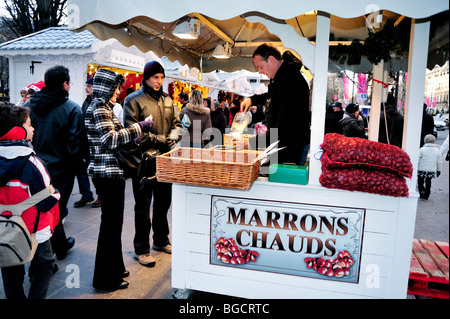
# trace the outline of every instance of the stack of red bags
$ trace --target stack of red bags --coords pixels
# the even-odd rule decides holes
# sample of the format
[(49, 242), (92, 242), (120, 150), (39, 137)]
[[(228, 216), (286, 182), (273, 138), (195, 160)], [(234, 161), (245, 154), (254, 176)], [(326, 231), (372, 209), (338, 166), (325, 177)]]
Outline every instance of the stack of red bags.
[(319, 181), (323, 187), (354, 191), (358, 191), (398, 197), (408, 197), (409, 192), (406, 182), (405, 177), (411, 178), (413, 170), (409, 155), (397, 146), (371, 141), (359, 138), (351, 138), (335, 133), (325, 134), (323, 143), (320, 147), (324, 150), (321, 158), (322, 172)]

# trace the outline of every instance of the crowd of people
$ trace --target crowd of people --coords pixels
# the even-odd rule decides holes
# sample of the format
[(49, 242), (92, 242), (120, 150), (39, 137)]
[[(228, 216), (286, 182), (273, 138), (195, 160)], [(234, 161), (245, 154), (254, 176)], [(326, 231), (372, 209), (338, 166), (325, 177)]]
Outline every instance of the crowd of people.
[[(125, 78), (108, 69), (99, 69), (94, 76), (86, 81), (86, 99), (81, 107), (69, 99), (71, 82), (68, 68), (59, 65), (48, 69), (44, 76), (45, 86), (17, 104), (1, 104), (0, 149), (1, 171), (0, 198), (12, 198), (6, 193), (19, 190), (30, 196), (51, 184), (58, 190), (55, 194), (38, 204), (32, 213), (24, 214), (23, 218), (28, 220), (29, 232), (39, 234), (39, 247), (32, 262), (31, 289), (27, 298), (45, 298), (51, 276), (57, 269), (55, 258), (64, 259), (75, 243), (75, 238), (66, 235), (62, 221), (68, 213), (67, 205), (76, 177), (82, 198), (74, 203), (75, 208), (82, 207), (91, 202), (102, 210), (94, 265), (93, 287), (99, 290), (112, 291), (130, 286), (125, 279), (129, 274), (124, 264), (121, 239), (123, 223), (126, 179), (131, 178), (134, 201), (134, 257), (139, 264), (152, 268), (157, 264), (151, 253), (151, 249), (172, 254), (167, 216), (172, 200), (172, 185), (154, 180), (143, 185), (139, 176), (130, 176), (116, 158), (117, 149), (135, 143), (143, 154), (160, 154), (169, 151), (179, 142), (181, 146), (198, 147), (222, 144), (222, 137), (239, 111), (249, 115), (249, 128), (262, 123), (269, 129), (261, 136), (269, 141), (271, 129), (277, 129), (279, 147), (284, 148), (278, 155), (279, 162), (303, 165), (310, 139), (309, 85), (301, 73), (302, 62), (287, 50), (282, 54), (273, 46), (263, 44), (253, 53), (253, 61), (258, 71), (268, 76), (270, 81), (267, 93), (245, 99), (220, 95), (216, 101), (203, 97), (199, 90), (179, 93), (180, 113), (175, 102), (162, 89), (166, 71), (158, 61), (150, 61), (144, 66), (142, 85), (140, 89), (127, 95), (122, 106), (117, 103)], [(324, 132), (366, 139), (368, 119), (361, 113), (358, 104), (349, 104), (344, 108), (340, 102), (335, 102), (327, 108)], [(422, 198), (428, 198), (432, 178), (440, 175), (439, 156), (427, 150), (433, 148), (435, 138), (426, 131), (419, 166), (419, 190)], [(394, 100), (389, 96), (380, 121), (380, 141), (402, 147), (403, 117), (396, 109)], [(26, 298), (23, 288), (25, 269), (23, 265), (1, 268), (6, 298)], [(98, 197), (95, 201), (89, 178), (91, 179)], [(34, 223), (37, 214), (42, 216), (36, 230)], [(207, 133), (214, 129), (220, 132), (220, 136)], [(33, 174), (25, 174), (25, 165)], [(10, 202), (15, 205), (23, 196)]]

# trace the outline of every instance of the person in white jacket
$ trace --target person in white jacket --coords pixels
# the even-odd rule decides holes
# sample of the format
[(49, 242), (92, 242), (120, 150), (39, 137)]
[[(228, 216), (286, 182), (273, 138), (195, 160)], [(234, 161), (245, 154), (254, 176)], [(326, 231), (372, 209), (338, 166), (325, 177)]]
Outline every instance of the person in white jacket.
[(420, 194), (420, 198), (424, 199), (428, 199), (430, 195), (431, 189), (431, 180), (435, 177), (439, 177), (441, 171), (442, 159), (440, 151), (435, 145), (436, 139), (432, 134), (427, 134), (424, 138), (425, 145), (419, 150), (418, 177), (418, 189)]

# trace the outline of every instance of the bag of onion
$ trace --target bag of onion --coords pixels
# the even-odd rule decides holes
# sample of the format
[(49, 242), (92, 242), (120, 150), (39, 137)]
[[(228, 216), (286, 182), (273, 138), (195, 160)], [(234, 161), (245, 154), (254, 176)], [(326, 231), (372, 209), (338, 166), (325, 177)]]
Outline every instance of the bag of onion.
[(324, 151), (321, 158), (322, 172), (319, 181), (323, 187), (354, 191), (358, 191), (378, 194), (399, 197), (408, 197), (409, 191), (404, 177), (412, 178), (412, 164), (407, 153), (396, 146), (371, 141), (359, 138), (350, 138), (338, 134), (332, 133), (325, 135), (323, 144), (321, 146)]

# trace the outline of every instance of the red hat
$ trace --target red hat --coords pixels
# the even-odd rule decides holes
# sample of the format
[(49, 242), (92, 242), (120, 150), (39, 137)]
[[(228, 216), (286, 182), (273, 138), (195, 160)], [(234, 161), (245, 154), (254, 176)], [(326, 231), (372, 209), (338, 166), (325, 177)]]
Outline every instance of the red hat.
[(44, 81), (39, 81), (39, 82), (31, 84), (26, 88), (31, 89), (32, 89), (36, 92), (40, 91), (45, 85)]

